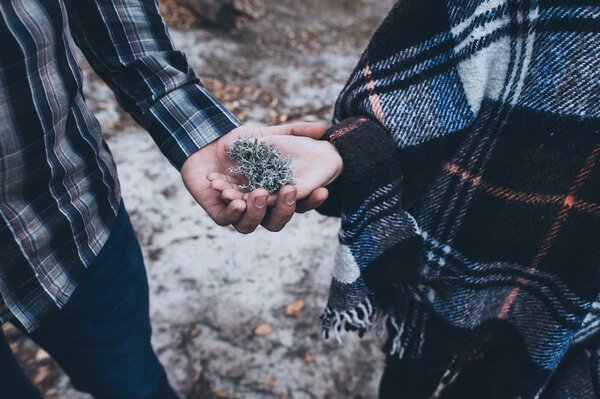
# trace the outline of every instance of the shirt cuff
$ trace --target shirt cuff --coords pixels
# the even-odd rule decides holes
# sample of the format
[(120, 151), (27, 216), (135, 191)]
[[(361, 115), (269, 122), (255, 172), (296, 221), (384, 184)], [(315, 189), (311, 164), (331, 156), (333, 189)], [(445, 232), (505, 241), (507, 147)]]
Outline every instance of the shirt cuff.
[(147, 129), (163, 153), (174, 166), (179, 170), (190, 155), (242, 124), (240, 121), (211, 95), (200, 83), (186, 85), (170, 92), (156, 101), (142, 116), (141, 124)]

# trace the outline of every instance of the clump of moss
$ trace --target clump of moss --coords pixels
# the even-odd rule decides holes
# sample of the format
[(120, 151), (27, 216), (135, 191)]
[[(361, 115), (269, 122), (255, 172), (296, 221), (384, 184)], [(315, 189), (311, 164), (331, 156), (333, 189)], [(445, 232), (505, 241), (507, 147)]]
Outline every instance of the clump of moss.
[(281, 154), (278, 147), (250, 138), (239, 138), (230, 148), (228, 155), (238, 164), (229, 171), (242, 176), (249, 181), (239, 187), (244, 190), (252, 190), (260, 188), (264, 189), (270, 193), (274, 193), (282, 187), (286, 185), (295, 185), (291, 169), (292, 156), (288, 156), (284, 158)]

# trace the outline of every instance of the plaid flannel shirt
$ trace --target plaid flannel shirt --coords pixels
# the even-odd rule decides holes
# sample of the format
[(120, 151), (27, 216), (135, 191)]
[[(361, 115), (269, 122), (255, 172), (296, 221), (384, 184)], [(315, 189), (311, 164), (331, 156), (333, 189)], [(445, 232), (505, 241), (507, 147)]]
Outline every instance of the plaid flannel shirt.
[(120, 202), (120, 194), (115, 165), (97, 122), (82, 96), (82, 74), (74, 54), (75, 44), (80, 48), (96, 72), (114, 91), (122, 107), (147, 130), (171, 163), (180, 168), (188, 156), (238, 125), (238, 121), (204, 89), (188, 64), (184, 54), (174, 49), (155, 1), (135, 0), (12, 0), (0, 2), (0, 170), (0, 322), (15, 317), (31, 332), (66, 303), (109, 236)]

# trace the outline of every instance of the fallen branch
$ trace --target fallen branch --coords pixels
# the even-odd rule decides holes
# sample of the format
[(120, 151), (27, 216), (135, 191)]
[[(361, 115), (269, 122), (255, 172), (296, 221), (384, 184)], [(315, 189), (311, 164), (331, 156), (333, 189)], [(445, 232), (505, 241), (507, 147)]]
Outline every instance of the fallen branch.
[(177, 0), (183, 5), (191, 9), (202, 20), (212, 25), (225, 29), (230, 29), (235, 27), (238, 20), (243, 17), (252, 17), (233, 0)]

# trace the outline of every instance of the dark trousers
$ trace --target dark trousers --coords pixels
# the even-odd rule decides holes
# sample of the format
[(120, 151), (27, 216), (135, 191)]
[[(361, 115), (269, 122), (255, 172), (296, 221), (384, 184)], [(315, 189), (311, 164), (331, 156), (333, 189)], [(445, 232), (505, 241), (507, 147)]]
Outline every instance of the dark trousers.
[[(125, 209), (122, 205), (114, 228), (107, 242), (90, 269), (89, 273), (73, 294), (66, 306), (62, 309), (48, 322), (29, 336), (55, 359), (70, 378), (76, 389), (90, 393), (94, 398), (119, 399), (176, 399), (177, 395), (169, 385), (165, 372), (151, 346), (151, 327), (149, 317), (148, 283), (140, 247)], [(15, 360), (0, 329), (0, 396), (4, 399), (41, 399), (40, 394), (27, 379)]]

